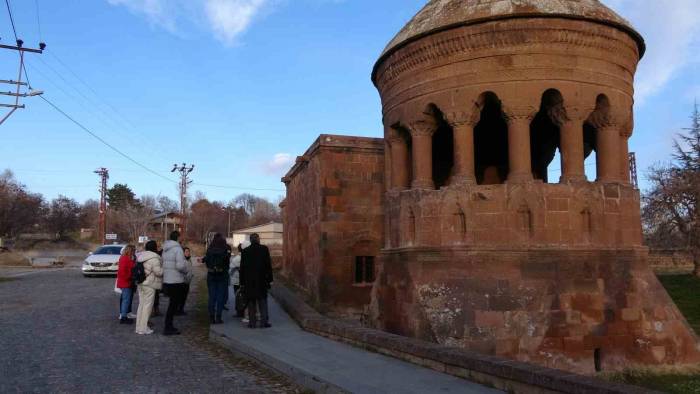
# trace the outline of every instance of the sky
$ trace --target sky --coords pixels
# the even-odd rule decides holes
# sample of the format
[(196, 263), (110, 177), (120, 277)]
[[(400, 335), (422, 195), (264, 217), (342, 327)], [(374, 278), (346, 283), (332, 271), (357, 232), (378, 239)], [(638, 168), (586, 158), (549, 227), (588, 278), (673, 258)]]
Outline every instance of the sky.
[[(244, 192), (275, 199), (285, 193), (280, 177), (321, 133), (382, 137), (380, 98), (370, 79), (372, 67), (386, 44), (424, 4), (424, 0), (18, 0), (10, 1), (19, 37), (31, 48), (43, 40), (48, 46), (43, 55), (27, 54), (27, 71), (32, 87), (43, 90), (46, 98), (96, 135), (157, 174), (151, 173), (107, 147), (38, 97), (25, 99), (26, 108), (16, 112), (0, 127), (0, 169), (11, 169), (20, 181), (49, 199), (64, 194), (80, 201), (99, 197), (97, 167), (110, 169), (109, 184), (126, 183), (139, 195), (164, 195), (177, 200), (177, 177), (170, 172), (174, 163), (195, 164), (190, 192), (203, 191), (208, 198), (227, 201)], [(700, 3), (696, 0), (607, 0), (603, 1), (631, 22), (645, 38), (648, 48), (636, 78), (635, 130), (629, 148), (637, 154), (641, 178), (650, 165), (669, 160), (674, 135), (689, 125), (694, 100), (700, 97)], [(0, 79), (16, 79), (18, 60), (15, 52), (0, 51)], [(14, 38), (8, 14), (0, 12), (0, 43), (11, 44)], [(558, 178), (558, 163), (551, 163), (550, 177)]]

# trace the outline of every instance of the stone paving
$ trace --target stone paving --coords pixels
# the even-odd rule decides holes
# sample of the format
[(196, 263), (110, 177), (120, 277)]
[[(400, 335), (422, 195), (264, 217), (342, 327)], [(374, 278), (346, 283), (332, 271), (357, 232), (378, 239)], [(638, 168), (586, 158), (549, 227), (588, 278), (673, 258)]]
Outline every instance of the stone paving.
[[(83, 278), (77, 269), (63, 269), (4, 279), (0, 269), (0, 393), (53, 392), (88, 393), (104, 392), (187, 393), (193, 392), (274, 393), (301, 393), (300, 388), (282, 377), (256, 364), (235, 357), (227, 351), (208, 342), (208, 325), (197, 310), (197, 296), (193, 294), (188, 302), (189, 314), (185, 317), (176, 317), (175, 324), (185, 335), (168, 337), (157, 334), (146, 336), (135, 335), (133, 325), (118, 325), (118, 296), (113, 292), (114, 278)], [(152, 319), (157, 330), (162, 329), (163, 317)], [(167, 304), (167, 297), (160, 300), (162, 310)]]

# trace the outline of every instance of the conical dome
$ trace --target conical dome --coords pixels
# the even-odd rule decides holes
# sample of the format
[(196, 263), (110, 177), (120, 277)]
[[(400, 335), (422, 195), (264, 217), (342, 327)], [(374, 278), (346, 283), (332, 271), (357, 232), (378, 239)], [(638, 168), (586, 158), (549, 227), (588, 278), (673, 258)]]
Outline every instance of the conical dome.
[(587, 20), (614, 26), (629, 33), (639, 45), (640, 55), (644, 53), (645, 47), (643, 39), (626, 20), (597, 0), (430, 0), (426, 6), (405, 26), (387, 46), (380, 58), (383, 58), (395, 49), (409, 42), (429, 34), (456, 27), (501, 19), (536, 17), (556, 17)]

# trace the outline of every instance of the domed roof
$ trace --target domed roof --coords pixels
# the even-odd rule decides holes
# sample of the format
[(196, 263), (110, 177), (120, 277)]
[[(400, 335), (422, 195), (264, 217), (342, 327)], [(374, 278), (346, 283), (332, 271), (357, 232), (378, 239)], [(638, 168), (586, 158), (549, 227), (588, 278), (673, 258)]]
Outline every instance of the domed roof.
[(411, 41), (432, 33), (460, 26), (493, 20), (522, 17), (559, 17), (590, 20), (614, 26), (627, 32), (636, 40), (640, 50), (640, 55), (644, 54), (645, 46), (643, 39), (628, 22), (598, 0), (430, 0), (426, 6), (404, 27), (388, 45), (380, 57), (380, 61), (393, 50)]

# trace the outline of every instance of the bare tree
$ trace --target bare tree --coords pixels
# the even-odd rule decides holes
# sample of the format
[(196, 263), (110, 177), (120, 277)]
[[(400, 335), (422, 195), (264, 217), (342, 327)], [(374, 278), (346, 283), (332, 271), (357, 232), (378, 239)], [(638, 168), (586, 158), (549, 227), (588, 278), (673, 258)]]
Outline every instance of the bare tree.
[(175, 201), (166, 196), (159, 196), (157, 199), (157, 209), (164, 213), (175, 212), (179, 212), (179, 204)]
[(0, 236), (5, 236), (14, 237), (23, 232), (30, 230), (41, 222), (43, 211), (42, 207), (43, 203), (43, 197), (39, 194), (30, 193), (26, 188), (26, 186), (18, 182), (11, 171), (7, 170), (0, 174)]
[(650, 169), (649, 179), (651, 187), (644, 197), (644, 204), (642, 214), (647, 239), (652, 244), (665, 244), (670, 247), (677, 246), (683, 247), (692, 255), (695, 267), (694, 274), (700, 277), (700, 219), (698, 209), (698, 202), (700, 198), (700, 112), (696, 103), (692, 118), (692, 123), (686, 134), (680, 134), (674, 144), (674, 150), (673, 161), (666, 165), (658, 165)]
[(61, 238), (65, 236), (69, 233), (75, 231), (79, 228), (81, 209), (79, 204), (73, 199), (63, 196), (59, 196), (52, 201), (46, 211), (45, 223), (48, 230), (56, 234)]

